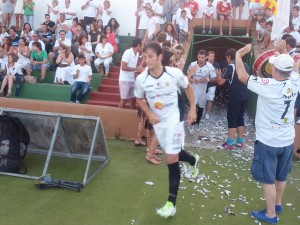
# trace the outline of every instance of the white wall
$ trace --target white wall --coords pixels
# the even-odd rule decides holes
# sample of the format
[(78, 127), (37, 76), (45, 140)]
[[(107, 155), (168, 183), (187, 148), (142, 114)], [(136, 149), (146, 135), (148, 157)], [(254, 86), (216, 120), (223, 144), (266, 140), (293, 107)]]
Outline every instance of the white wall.
[[(111, 4), (112, 16), (116, 18), (120, 25), (120, 35), (128, 35), (129, 32), (133, 36), (135, 35), (136, 21), (135, 12), (137, 8), (137, 0), (110, 0)], [(44, 14), (47, 13), (47, 4), (51, 5), (51, 0), (35, 0), (36, 5), (35, 10), (35, 18), (34, 23), (37, 28), (41, 22), (44, 22)], [(71, 4), (77, 9), (77, 15), (79, 19), (83, 18), (84, 13), (85, 12), (81, 10), (81, 6), (87, 1), (85, 0), (71, 0)], [(95, 1), (102, 5), (103, 0), (93, 0)], [(59, 4), (64, 4), (64, 0), (59, 0)], [(14, 25), (14, 18), (11, 24)], [(2, 8), (2, 1), (1, 0), (0, 4)]]

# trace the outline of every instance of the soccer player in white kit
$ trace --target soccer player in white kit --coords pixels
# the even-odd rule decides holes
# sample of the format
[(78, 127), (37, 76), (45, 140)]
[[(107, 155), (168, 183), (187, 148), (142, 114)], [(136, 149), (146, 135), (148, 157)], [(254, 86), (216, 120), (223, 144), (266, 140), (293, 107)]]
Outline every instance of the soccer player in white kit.
[[(165, 218), (176, 215), (176, 200), (179, 187), (180, 175), (179, 160), (189, 162), (191, 174), (193, 178), (197, 177), (199, 172), (197, 167), (199, 156), (192, 156), (182, 150), (184, 142), (184, 121), (180, 122), (180, 114), (178, 104), (178, 88), (183, 88), (190, 104), (190, 110), (187, 117), (187, 123), (190, 124), (196, 120), (196, 112), (192, 87), (188, 81), (186, 76), (178, 68), (164, 67), (162, 64), (162, 47), (156, 42), (150, 42), (143, 50), (144, 59), (147, 65), (147, 69), (136, 78), (135, 89), (136, 102), (145, 113), (149, 121), (153, 126), (156, 135), (160, 145), (166, 154), (166, 160), (168, 165), (169, 175), (169, 195), (166, 204), (161, 208), (157, 210), (157, 214)], [(146, 99), (147, 103), (143, 100)]]
[(294, 106), (300, 87), (300, 81), (299, 74), (291, 76), (294, 63), (293, 58), (287, 54), (281, 54), (270, 58), (269, 61), (272, 65), (272, 78), (262, 78), (251, 75), (250, 77), (243, 66), (242, 57), (251, 51), (251, 45), (249, 44), (236, 52), (236, 71), (241, 82), (247, 84), (248, 89), (258, 94), (257, 106), (255, 119), (256, 133), (256, 140), (254, 148), (254, 156), (251, 168), (251, 173), (254, 179), (263, 184), (263, 191), (266, 202), (266, 209), (259, 211), (252, 211), (251, 214), (255, 219), (264, 221), (273, 224), (277, 224), (277, 213), (282, 213), (283, 209), (281, 203), (282, 196), (285, 188), (287, 178), (292, 166), (293, 147), (295, 135), (294, 124)]
[(211, 63), (207, 62), (207, 60), (208, 54), (206, 50), (199, 50), (198, 54), (197, 55), (197, 61), (191, 63), (189, 67), (188, 71), (192, 70), (191, 69), (196, 67), (196, 71), (194, 74), (190, 73), (189, 73), (188, 78), (189, 80), (192, 84), (193, 89), (195, 98), (195, 103), (197, 107), (197, 119), (195, 122), (196, 125), (199, 125), (203, 112), (203, 111), (206, 106), (207, 97), (206, 93), (208, 82), (216, 82), (216, 72), (214, 67)]

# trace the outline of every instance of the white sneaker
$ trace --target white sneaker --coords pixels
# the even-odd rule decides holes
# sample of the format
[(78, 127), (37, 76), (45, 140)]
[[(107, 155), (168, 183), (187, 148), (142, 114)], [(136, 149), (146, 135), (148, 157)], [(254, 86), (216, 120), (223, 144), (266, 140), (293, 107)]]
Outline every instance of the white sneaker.
[(172, 202), (167, 201), (165, 205), (161, 208), (157, 209), (156, 212), (158, 215), (164, 218), (167, 218), (171, 216), (174, 216), (176, 212), (176, 208)]
[(198, 164), (200, 156), (199, 158), (199, 155), (195, 154), (193, 156), (195, 157), (196, 161), (194, 166), (189, 165), (189, 169), (191, 173), (191, 178), (197, 178), (199, 174)]
[(208, 121), (210, 118), (209, 113), (208, 115), (207, 113), (205, 117)]

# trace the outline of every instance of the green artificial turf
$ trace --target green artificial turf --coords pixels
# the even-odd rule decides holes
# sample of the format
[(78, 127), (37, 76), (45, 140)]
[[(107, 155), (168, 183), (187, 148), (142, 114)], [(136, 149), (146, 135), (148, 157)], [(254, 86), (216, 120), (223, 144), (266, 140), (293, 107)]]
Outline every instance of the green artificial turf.
[[(191, 183), (184, 177), (180, 186), (187, 189), (180, 189), (177, 204), (177, 212), (174, 218), (162, 219), (155, 214), (155, 209), (164, 203), (168, 194), (167, 167), (164, 162), (161, 166), (150, 165), (144, 160), (145, 153), (143, 148), (134, 148), (132, 142), (116, 140), (109, 140), (108, 144), (110, 159), (108, 166), (99, 174), (80, 192), (65, 189), (41, 190), (34, 187), (34, 181), (25, 179), (5, 176), (0, 176), (0, 191), (1, 195), (0, 216), (0, 225), (124, 225), (128, 224), (141, 225), (151, 225), (170, 224), (175, 225), (214, 224), (218, 225), (257, 224), (249, 215), (240, 215), (244, 212), (248, 213), (252, 210), (264, 209), (264, 203), (261, 188), (251, 180), (249, 156), (226, 151), (215, 151), (204, 149), (188, 149), (201, 155), (200, 170), (207, 177), (199, 183)], [(300, 192), (300, 165), (299, 161), (293, 160), (293, 170), (290, 176), (283, 202), (284, 213), (280, 217), (279, 224), (288, 225), (299, 224), (300, 220)], [(50, 162), (50, 170), (54, 178), (81, 180), (85, 164), (81, 161), (70, 159), (56, 158)], [(28, 168), (28, 173), (36, 175), (41, 173), (45, 157), (29, 154), (24, 162)], [(231, 209), (236, 215), (227, 216), (224, 212), (225, 206), (235, 205)], [(154, 182), (154, 186), (145, 185), (145, 181)], [(231, 191), (230, 197), (226, 196), (225, 190)], [(290, 202), (292, 206), (285, 205)]]

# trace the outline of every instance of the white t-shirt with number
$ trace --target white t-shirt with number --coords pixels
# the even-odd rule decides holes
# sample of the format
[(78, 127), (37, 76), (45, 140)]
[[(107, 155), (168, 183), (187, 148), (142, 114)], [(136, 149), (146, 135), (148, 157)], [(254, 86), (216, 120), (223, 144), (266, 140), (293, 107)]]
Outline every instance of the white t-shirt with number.
[(135, 94), (136, 98), (145, 98), (149, 104), (150, 110), (160, 118), (160, 122), (156, 125), (161, 126), (167, 126), (176, 124), (180, 122), (178, 103), (178, 88), (187, 88), (188, 84), (187, 78), (182, 72), (182, 71), (176, 68), (164, 67), (164, 72), (160, 77), (156, 78), (150, 75), (148, 70), (146, 70), (139, 75), (136, 79), (135, 86)]
[(89, 76), (92, 76), (92, 71), (91, 67), (85, 64), (86, 65), (82, 66), (78, 64), (73, 68), (73, 73), (71, 74), (77, 74), (77, 70), (79, 70), (80, 71), (78, 77), (74, 79), (75, 81), (82, 82), (87, 82), (89, 78)]
[[(122, 57), (121, 63), (126, 62), (128, 67), (132, 68), (136, 68), (137, 67), (138, 57), (139, 59), (139, 54), (138, 52), (135, 54), (132, 48), (130, 48), (125, 51)], [(120, 70), (119, 81), (127, 81), (134, 82), (135, 80), (134, 72), (132, 71), (125, 71), (121, 69)]]
[(248, 89), (258, 94), (258, 96), (255, 122), (256, 130), (256, 139), (266, 145), (273, 147), (283, 147), (288, 146), (294, 143), (295, 132), (294, 129), (294, 107), (296, 98), (300, 88), (300, 81), (299, 77), (293, 80), (278, 81), (272, 78), (263, 78), (252, 76), (249, 77), (248, 84)]

